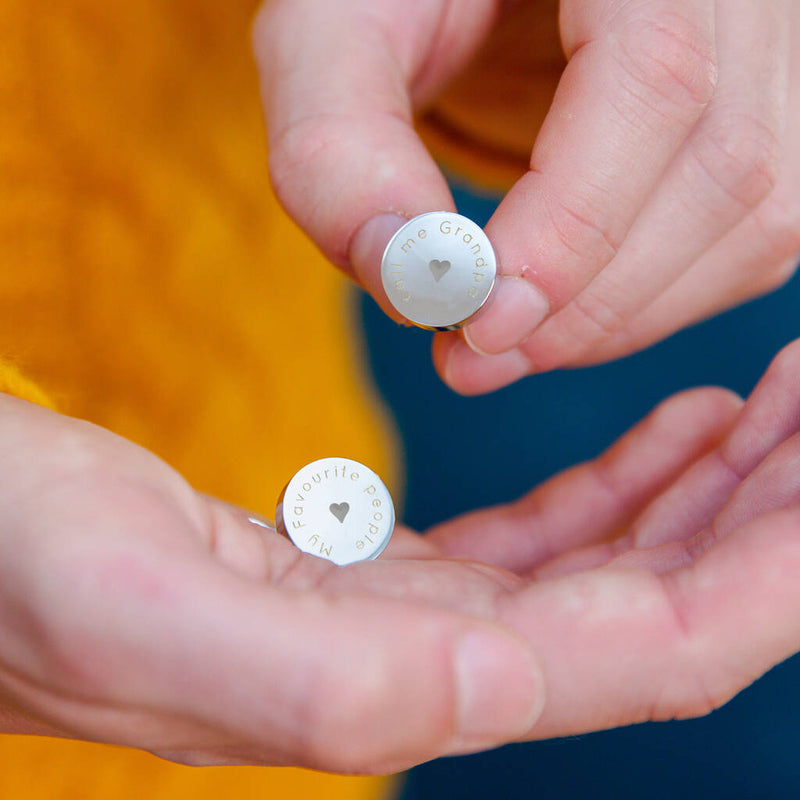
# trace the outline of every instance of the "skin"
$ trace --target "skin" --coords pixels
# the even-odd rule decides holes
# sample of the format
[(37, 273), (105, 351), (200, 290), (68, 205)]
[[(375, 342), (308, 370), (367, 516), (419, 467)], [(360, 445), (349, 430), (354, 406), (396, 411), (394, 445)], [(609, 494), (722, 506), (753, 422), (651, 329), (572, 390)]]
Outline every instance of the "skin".
[[(529, 167), (503, 199), (486, 228), (498, 254), (501, 276), (492, 299), (461, 333), (436, 336), (433, 357), (440, 375), (454, 390), (469, 394), (487, 392), (534, 372), (602, 361), (635, 351), (692, 322), (779, 286), (792, 274), (800, 256), (800, 94), (800, 1), (792, 0), (566, 0), (516, 0), (341, 0), (274, 0), (265, 5), (255, 24), (254, 43), (262, 80), (273, 185), (286, 208), (329, 258), (356, 279), (392, 314), (379, 277), (381, 250), (404, 220), (424, 212), (455, 208), (445, 180), (412, 127), (415, 112), (429, 108), (469, 132), (470, 107), (498, 120), (502, 128), (491, 145), (529, 155)], [(503, 102), (504, 69), (525, 74), (530, 94)]]
[(0, 731), (74, 737), (144, 748), (185, 764), (293, 764), (340, 772), (392, 772), (440, 755), (473, 751), (510, 741), (574, 734), (623, 724), (706, 714), (800, 647), (800, 506), (800, 409), (800, 340), (780, 353), (746, 403), (726, 390), (704, 387), (668, 399), (599, 458), (556, 476), (513, 504), (474, 512), (437, 527), (425, 539), (399, 528), (382, 558), (341, 568), (296, 550), (285, 538), (250, 521), (250, 513), (196, 492), (157, 457), (108, 432), (2, 394), (0, 403)]

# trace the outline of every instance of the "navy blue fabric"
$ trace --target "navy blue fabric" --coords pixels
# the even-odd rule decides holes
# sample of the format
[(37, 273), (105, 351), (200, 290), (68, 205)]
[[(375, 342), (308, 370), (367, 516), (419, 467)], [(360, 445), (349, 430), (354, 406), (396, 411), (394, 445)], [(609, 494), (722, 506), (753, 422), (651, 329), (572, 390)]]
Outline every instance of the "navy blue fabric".
[[(430, 363), (430, 333), (397, 327), (364, 295), (360, 305), (370, 363), (376, 383), (395, 416), (404, 444), (408, 486), (402, 518), (418, 530), (467, 510), (515, 498), (562, 468), (597, 454), (665, 397), (690, 386), (718, 384), (747, 395), (780, 347), (800, 335), (800, 278), (796, 278), (780, 291), (680, 333), (642, 353), (608, 365), (536, 376), (483, 398), (461, 398), (441, 384)], [(410, 772), (402, 791), (402, 800), (504, 798), (614, 798), (658, 800), (662, 798), (800, 798), (800, 656), (781, 665), (720, 710), (703, 719), (671, 723), (648, 724), (562, 740), (510, 746), (486, 754), (434, 761)], [(493, 209), (495, 201), (455, 188), (460, 211), (483, 225)]]

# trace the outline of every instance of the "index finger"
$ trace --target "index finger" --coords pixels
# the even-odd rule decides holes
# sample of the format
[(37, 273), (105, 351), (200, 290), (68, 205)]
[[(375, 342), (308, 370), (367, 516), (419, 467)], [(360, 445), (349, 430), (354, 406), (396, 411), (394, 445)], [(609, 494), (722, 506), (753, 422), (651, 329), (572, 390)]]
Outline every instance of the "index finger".
[[(712, 99), (716, 77), (714, 42), (714, 3), (710, 0), (653, 0), (636, 4), (613, 0), (589, 3), (572, 0), (561, 5), (562, 38), (569, 61), (532, 153), (530, 169), (506, 195), (487, 227), (506, 281), (519, 293), (519, 277), (540, 293), (539, 311), (534, 315), (507, 290), (464, 330), (469, 342), (481, 353), (504, 353), (520, 343), (551, 313), (565, 306), (612, 260), (657, 181)], [(636, 289), (620, 287), (621, 293)]]

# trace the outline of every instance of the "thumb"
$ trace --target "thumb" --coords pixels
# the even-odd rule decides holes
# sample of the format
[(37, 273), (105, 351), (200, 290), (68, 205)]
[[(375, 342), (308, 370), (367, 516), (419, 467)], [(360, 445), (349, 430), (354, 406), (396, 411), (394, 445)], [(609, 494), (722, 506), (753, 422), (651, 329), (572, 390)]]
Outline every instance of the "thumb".
[(258, 16), (254, 29), (254, 46), (260, 74), (269, 138), (271, 179), (278, 196), (288, 212), (332, 261), (356, 278), (380, 302), (386, 303), (380, 279), (380, 256), (390, 237), (409, 217), (432, 210), (454, 210), (447, 183), (413, 128), (412, 105), (422, 95), (429, 95), (472, 51), (491, 20), (494, 3), (476, 2), (470, 23), (460, 30), (447, 20), (447, 0), (414, 5), (392, 1), (356, 0), (332, 3), (327, 0), (289, 0), (267, 4)]
[[(432, 580), (428, 561), (398, 561), (381, 564), (390, 583), (394, 565), (403, 577), (395, 582), (406, 587), (403, 600), (372, 593), (368, 572), (373, 562), (343, 568), (296, 551), (296, 560), (287, 563), (285, 539), (265, 531), (267, 557), (274, 548), (279, 569), (265, 568), (266, 581), (259, 581), (210, 558), (184, 562), (172, 588), (185, 602), (169, 607), (156, 624), (169, 629), (151, 636), (162, 649), (157, 660), (171, 666), (179, 680), (169, 682), (169, 704), (184, 714), (199, 715), (214, 728), (232, 732), (239, 746), (269, 755), (264, 760), (338, 772), (384, 773), (397, 771), (441, 755), (484, 749), (514, 740), (528, 732), (542, 710), (543, 689), (539, 665), (527, 643), (505, 627), (459, 613), (425, 606), (425, 588)], [(233, 510), (215, 512), (215, 529), (232, 549), (233, 527), (241, 527), (241, 540), (252, 538), (253, 525)]]

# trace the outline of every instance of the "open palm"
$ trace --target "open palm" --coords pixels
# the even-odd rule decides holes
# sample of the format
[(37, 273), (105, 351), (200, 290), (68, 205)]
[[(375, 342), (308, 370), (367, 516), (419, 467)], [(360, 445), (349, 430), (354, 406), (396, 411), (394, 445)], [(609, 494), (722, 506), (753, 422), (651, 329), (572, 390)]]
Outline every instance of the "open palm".
[(337, 771), (389, 772), (439, 755), (481, 749), (512, 740), (555, 736), (639, 721), (705, 714), (800, 647), (799, 512), (794, 501), (800, 487), (800, 342), (778, 357), (746, 404), (722, 389), (698, 389), (669, 399), (596, 461), (566, 471), (514, 504), (475, 512), (438, 527), (423, 539), (401, 528), (382, 558), (342, 568), (301, 553), (281, 536), (249, 522), (249, 513), (198, 493), (153, 455), (101, 429), (4, 396), (0, 405), (0, 724), (3, 730), (77, 737), (141, 747), (182, 762), (296, 764)]

